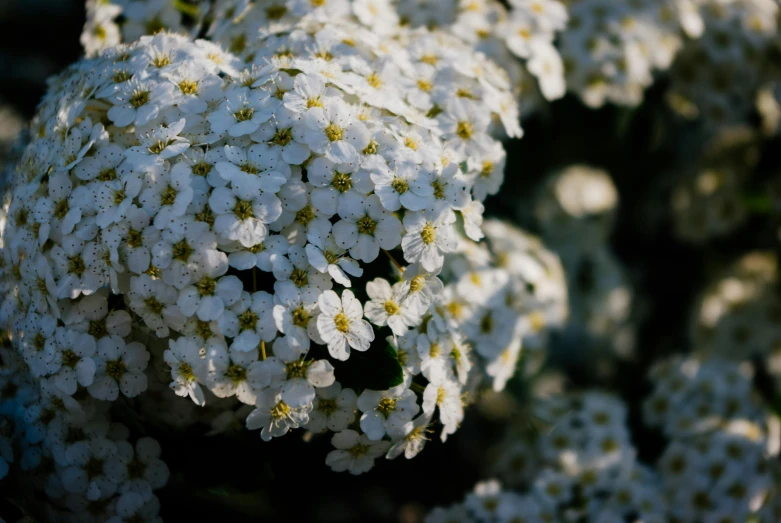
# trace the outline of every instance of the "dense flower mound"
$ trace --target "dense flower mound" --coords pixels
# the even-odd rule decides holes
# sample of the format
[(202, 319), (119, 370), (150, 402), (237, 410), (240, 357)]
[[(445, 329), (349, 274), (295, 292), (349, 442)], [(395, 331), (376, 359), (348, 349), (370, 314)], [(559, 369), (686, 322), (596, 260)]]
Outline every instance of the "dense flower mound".
[[(40, 520), (120, 523), (126, 521), (160, 522), (158, 515), (160, 504), (154, 492), (166, 485), (169, 477), (168, 467), (161, 459), (161, 448), (157, 441), (149, 437), (133, 438), (126, 426), (120, 423), (112, 423), (106, 404), (87, 396), (76, 399), (63, 392), (51, 381), (38, 382), (30, 373), (22, 358), (9, 347), (5, 346), (0, 350), (0, 479), (10, 471), (23, 473), (13, 477), (14, 496)], [(45, 493), (48, 502), (42, 504), (41, 493)]]
[(444, 305), (450, 314), (460, 323), (471, 346), (476, 351), (479, 361), (492, 381), (494, 391), (500, 391), (514, 374), (520, 359), (527, 370), (534, 370), (545, 359), (549, 333), (561, 327), (568, 316), (568, 301), (565, 275), (558, 257), (544, 247), (538, 238), (498, 220), (488, 220), (482, 225), (487, 239), (485, 243), (464, 242), (458, 254), (449, 258), (444, 272), (446, 281)]
[(770, 374), (777, 377), (781, 371), (779, 358), (781, 347), (781, 328), (777, 320), (781, 312), (781, 299), (777, 292), (779, 270), (777, 257), (771, 252), (756, 251), (748, 253), (723, 270), (707, 285), (693, 309), (690, 321), (690, 335), (694, 348), (704, 357), (715, 356), (738, 362), (745, 361), (759, 361)]
[(672, 185), (669, 196), (669, 204), (675, 235), (683, 240), (695, 244), (702, 244), (727, 235), (737, 230), (749, 220), (750, 212), (747, 197), (750, 192), (762, 145), (759, 134), (744, 126), (735, 126), (720, 129), (713, 137), (695, 146), (702, 150), (695, 160), (687, 160), (668, 175), (667, 183)]
[(565, 28), (568, 18), (564, 4), (556, 0), (511, 0), (508, 7), (496, 0), (452, 0), (438, 1), (416, 0), (397, 0), (397, 10), (404, 25), (435, 27), (457, 36), (474, 48), (489, 56), (507, 71), (520, 98), (521, 109), (524, 113), (533, 111), (542, 101), (561, 98), (565, 94), (563, 62), (554, 44), (555, 35)]
[(779, 427), (777, 418), (767, 410), (752, 390), (750, 368), (717, 358), (701, 361), (697, 359), (676, 357), (659, 363), (653, 368), (650, 377), (655, 389), (644, 405), (645, 420), (650, 426), (659, 426), (670, 441), (657, 465), (669, 504), (670, 516), (677, 521), (703, 521), (723, 519), (738, 521), (773, 521), (773, 500), (778, 484)]
[(87, 54), (164, 29), (195, 35), (205, 33), (209, 39), (242, 57), (254, 52), (252, 43), (258, 34), (267, 35), (289, 30), (302, 21), (334, 24), (343, 21), (356, 23), (384, 38), (393, 37), (408, 28), (427, 27), (443, 38), (448, 37), (448, 46), (460, 52), (481, 52), (500, 65), (509, 77), (514, 95), (518, 97), (523, 113), (537, 108), (542, 99), (551, 100), (559, 98), (565, 93), (563, 63), (554, 45), (555, 34), (566, 26), (567, 10), (558, 0), (514, 0), (508, 9), (496, 0), (465, 1), (379, 0), (326, 0), (319, 2), (284, 0), (245, 1), (241, 0), (197, 0), (173, 2), (150, 0), (112, 0), (87, 4), (87, 21), (82, 36), (82, 42)]
[(596, 108), (608, 103), (623, 105), (638, 105), (642, 100), (645, 89), (654, 82), (654, 73), (668, 68), (682, 44), (681, 21), (686, 19), (685, 3), (666, 0), (615, 1), (611, 0), (574, 0), (569, 4), (570, 24), (566, 31), (561, 33), (559, 47), (565, 65), (567, 90), (578, 95), (586, 105)]
[(750, 365), (737, 366), (727, 360), (716, 358), (703, 361), (693, 357), (677, 357), (659, 362), (652, 368), (649, 376), (654, 389), (643, 405), (645, 424), (658, 427), (671, 439), (685, 439), (736, 423), (751, 424), (756, 439), (764, 439), (768, 433), (769, 414), (760, 399), (752, 389)]
[(433, 509), (426, 518), (427, 523), (459, 522), (562, 521), (651, 521), (747, 521), (774, 522), (777, 516), (779, 421), (752, 392), (750, 371), (726, 361), (676, 357), (657, 363), (649, 377), (654, 389), (645, 402), (643, 417), (648, 426), (661, 428), (666, 440), (662, 454), (654, 464), (640, 463), (627, 423), (627, 409), (620, 399), (594, 390), (531, 399), (531, 415), (516, 416), (495, 451), (490, 474), (499, 478), (481, 482), (458, 504)]
[[(266, 441), (295, 429), (335, 433), (326, 463), (335, 471), (367, 472), (379, 456), (413, 458), (426, 443), (429, 424), (440, 423), (442, 440), (458, 429), (467, 393), (486, 374), (497, 389), (513, 374), (523, 336), (543, 335), (567, 310), (560, 266), (536, 240), (499, 222), (489, 225), (489, 247), (479, 246), (484, 198), (498, 191), (503, 178), (504, 149), (489, 133), (506, 124), (502, 134), (519, 134), (517, 111), (505, 77), (485, 57), (441, 44), (443, 38), (420, 27), (382, 41), (360, 25), (305, 23), (251, 42), (239, 57), (210, 42), (162, 32), (78, 62), (54, 80), (31, 125), (32, 140), (24, 152), (3, 209), (2, 319), (28, 371), (38, 399), (29, 399), (30, 408), (53, 405), (64, 413), (55, 429), (38, 439), (69, 472), (61, 481), (69, 494), (46, 490), (57, 505), (78, 513), (133, 515), (155, 517), (150, 488), (128, 501), (113, 467), (97, 465), (133, 457), (125, 430), (113, 435), (92, 425), (109, 426), (111, 402), (128, 399), (150, 415), (149, 421), (181, 427), (209, 422), (215, 432), (237, 420)], [(494, 330), (448, 306), (462, 275), (443, 270), (446, 260), (470, 248), (484, 252), (479, 261), (507, 296), (473, 308), (475, 313), (511, 316), (505, 345), (495, 350), (488, 341)], [(58, 449), (73, 441), (80, 450), (60, 454)], [(169, 407), (176, 396), (191, 408)], [(477, 366), (469, 343), (474, 343), (482, 360)]]
[(753, 109), (759, 89), (769, 80), (778, 78), (773, 58), (777, 51), (777, 18), (779, 11), (778, 3), (773, 0), (695, 0), (694, 5), (699, 37), (687, 43), (677, 57), (670, 71), (670, 90), (668, 98), (673, 108), (688, 117), (700, 116), (709, 128), (745, 122)]
[(496, 457), (503, 483), (517, 489), (502, 488), (497, 479), (478, 483), (472, 493), (467, 494), (463, 502), (447, 508), (436, 508), (427, 516), (426, 523), (441, 523), (453, 521), (494, 523), (519, 520), (542, 521), (638, 521), (663, 522), (666, 506), (658, 477), (649, 469), (636, 461), (626, 422), (626, 407), (617, 399), (597, 391), (567, 396), (555, 396), (546, 400), (535, 400), (535, 430), (512, 431)]

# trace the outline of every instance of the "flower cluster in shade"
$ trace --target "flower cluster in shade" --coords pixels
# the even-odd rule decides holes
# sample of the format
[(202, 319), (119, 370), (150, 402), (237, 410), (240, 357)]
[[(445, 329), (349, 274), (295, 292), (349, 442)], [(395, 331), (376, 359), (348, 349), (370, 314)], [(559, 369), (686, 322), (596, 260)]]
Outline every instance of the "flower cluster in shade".
[(658, 476), (650, 469), (637, 461), (627, 425), (627, 411), (621, 400), (603, 393), (590, 391), (576, 394), (534, 399), (533, 412), (535, 429), (532, 433), (527, 426), (518, 431), (522, 423), (509, 432), (501, 446), (494, 471), (500, 478), (481, 482), (461, 502), (449, 507), (439, 507), (430, 512), (425, 521), (429, 523), (459, 522), (506, 523), (519, 520), (538, 521), (635, 521), (664, 522), (665, 505)]
[(37, 520), (122, 523), (132, 521), (159, 523), (160, 502), (154, 492), (167, 484), (170, 470), (161, 459), (161, 446), (154, 438), (133, 436), (127, 426), (112, 421), (107, 404), (86, 395), (76, 398), (64, 393), (53, 381), (41, 381), (32, 376), (22, 357), (5, 343), (0, 349), (0, 465), (0, 480), (9, 473), (16, 474), (5, 479), (5, 485), (14, 485), (14, 495)]
[(753, 110), (759, 90), (767, 81), (779, 79), (774, 57), (778, 51), (777, 31), (778, 3), (773, 0), (688, 0), (693, 7), (692, 28), (694, 38), (684, 46), (670, 69), (670, 87), (667, 96), (672, 108), (687, 118), (701, 117), (713, 129), (726, 125), (745, 122)]
[(654, 388), (643, 405), (644, 421), (650, 426), (660, 428), (669, 442), (656, 466), (662, 479), (663, 490), (669, 506), (670, 518), (676, 521), (695, 521), (722, 520), (771, 522), (777, 520), (777, 500), (779, 485), (779, 422), (752, 388), (752, 370), (749, 364), (737, 365), (731, 361), (715, 357), (705, 360), (695, 357), (675, 357), (655, 364), (649, 375)]
[(649, 522), (690, 521), (756, 521), (769, 523), (777, 520), (780, 470), (777, 461), (779, 449), (779, 421), (752, 391), (750, 370), (746, 366), (738, 367), (725, 360), (676, 357), (658, 362), (649, 373), (652, 389), (642, 406), (644, 424), (660, 429), (664, 437), (663, 453), (652, 463), (641, 462), (628, 425), (627, 408), (619, 398), (592, 389), (576, 393), (561, 393), (533, 399), (530, 412), (515, 419), (496, 449), (488, 474), (497, 478), (480, 482), (460, 503), (433, 509), (426, 518), (427, 523), (453, 522), (506, 523), (519, 520), (544, 521), (645, 521)]

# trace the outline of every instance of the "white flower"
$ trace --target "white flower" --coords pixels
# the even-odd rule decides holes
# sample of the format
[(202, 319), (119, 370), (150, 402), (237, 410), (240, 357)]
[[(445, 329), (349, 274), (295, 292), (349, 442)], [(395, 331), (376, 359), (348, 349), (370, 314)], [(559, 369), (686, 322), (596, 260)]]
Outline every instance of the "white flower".
[(365, 314), (368, 320), (379, 326), (388, 325), (396, 336), (402, 336), (407, 332), (408, 328), (419, 324), (423, 315), (416, 310), (411, 310), (402, 302), (404, 295), (404, 283), (398, 282), (392, 288), (386, 279), (378, 278), (367, 284), (367, 293), (371, 301), (367, 302), (365, 308)]
[(279, 338), (273, 345), (274, 356), (268, 357), (260, 362), (249, 378), (252, 382), (254, 387), (263, 389), (270, 388), (280, 391), (282, 400), (291, 407), (300, 407), (311, 406), (315, 396), (316, 388), (328, 387), (335, 382), (333, 365), (325, 359), (317, 360), (308, 359), (302, 352), (289, 346), (286, 338)]
[(169, 333), (169, 327), (180, 327), (184, 322), (185, 318), (176, 304), (177, 298), (177, 292), (173, 287), (166, 285), (162, 280), (153, 280), (147, 273), (140, 276), (131, 278), (129, 295), (130, 299), (129, 307), (142, 318), (147, 326), (155, 331), (158, 337), (167, 337)]
[(273, 297), (264, 291), (259, 291), (251, 294), (245, 291), (241, 291), (241, 296), (219, 320), (220, 327), (224, 335), (234, 338), (230, 350), (245, 352), (256, 350), (260, 345), (261, 341), (270, 343), (275, 337), (277, 332), (273, 317)]
[(373, 189), (368, 173), (352, 164), (337, 164), (321, 156), (310, 163), (308, 169), (309, 182), (315, 187), (311, 194), (311, 201), (314, 209), (327, 216), (331, 216), (338, 213), (342, 217), (348, 217), (359, 213), (366, 195)]
[(162, 278), (164, 282), (178, 289), (182, 289), (191, 282), (196, 275), (198, 265), (202, 264), (204, 259), (211, 260), (216, 257), (213, 253), (217, 246), (216, 235), (209, 231), (208, 224), (201, 222), (187, 223), (184, 231), (168, 228), (162, 231), (161, 238), (151, 249), (152, 264), (162, 272)]
[(213, 132), (221, 134), (227, 133), (233, 137), (237, 137), (253, 133), (258, 129), (261, 124), (269, 120), (273, 114), (269, 100), (269, 93), (262, 90), (248, 90), (244, 88), (237, 88), (228, 94), (227, 98), (220, 106), (218, 110), (210, 114), (207, 118), (211, 124)]
[[(279, 109), (272, 120), (261, 125), (259, 129), (251, 135), (252, 139), (259, 142), (264, 142), (275, 149), (279, 150), (281, 158), (291, 165), (301, 165), (312, 155), (309, 148), (304, 142), (304, 135), (301, 114), (285, 107)], [(300, 74), (296, 76), (296, 81), (306, 75)], [(288, 96), (291, 92), (286, 92), (284, 96)]]
[(259, 364), (257, 350), (247, 352), (233, 351), (229, 353), (224, 341), (213, 337), (207, 345), (207, 351), (205, 357), (207, 364), (207, 386), (211, 392), (220, 398), (227, 398), (235, 395), (239, 401), (252, 406), (255, 402), (255, 394), (247, 377)]
[(147, 389), (147, 378), (144, 372), (151, 357), (142, 344), (137, 342), (126, 344), (119, 336), (108, 336), (101, 339), (97, 344), (96, 368), (94, 382), (87, 388), (91, 395), (97, 399), (113, 401), (118, 397), (119, 392), (128, 397), (134, 397)]
[(168, 126), (161, 126), (139, 137), (142, 145), (131, 147), (124, 152), (131, 166), (135, 169), (143, 169), (179, 155), (183, 153), (190, 147), (190, 143), (184, 138), (179, 136), (186, 124), (186, 119), (180, 119), (179, 121)]
[(389, 459), (394, 459), (403, 453), (407, 459), (412, 459), (422, 450), (428, 438), (426, 436), (431, 419), (431, 415), (424, 413), (415, 419), (400, 426), (396, 426), (389, 430), (393, 443), (388, 452), (386, 457)]
[(326, 464), (333, 470), (337, 472), (349, 471), (352, 475), (358, 475), (369, 471), (374, 466), (374, 461), (385, 453), (390, 446), (390, 442), (384, 441), (372, 441), (363, 435), (351, 430), (345, 430), (334, 435), (330, 441), (337, 450), (331, 451), (326, 458)]
[(168, 79), (175, 87), (172, 95), (176, 106), (185, 113), (198, 114), (205, 112), (208, 107), (208, 103), (216, 100), (221, 93), (222, 81), (216, 74), (212, 73), (204, 63), (199, 61), (188, 61), (180, 64), (175, 70), (161, 74), (164, 78)]
[(248, 250), (240, 250), (233, 252), (228, 255), (230, 266), (240, 270), (251, 270), (254, 266), (263, 271), (273, 273), (274, 277), (278, 279), (283, 278), (285, 274), (289, 274), (292, 269), (290, 262), (286, 256), (288, 252), (289, 246), (288, 240), (282, 236), (278, 235), (270, 235), (263, 242), (252, 247)]
[(362, 200), (362, 206), (353, 214), (344, 218), (335, 224), (332, 231), (334, 242), (343, 249), (349, 249), (352, 257), (366, 263), (373, 261), (378, 257), (380, 249), (391, 250), (397, 247), (401, 241), (402, 224), (392, 212), (384, 210), (376, 194), (372, 194)]
[(293, 246), (289, 250), (288, 257), (292, 266), (289, 274), (285, 280), (278, 280), (275, 284), (275, 293), (282, 295), (292, 295), (298, 293), (302, 301), (308, 305), (316, 304), (323, 292), (332, 288), (332, 281), (329, 273), (320, 271), (310, 264), (307, 253), (303, 247)]
[(352, 10), (354, 14), (363, 25), (371, 28), (379, 34), (385, 34), (395, 29), (399, 22), (399, 17), (396, 11), (388, 0), (357, 0), (352, 3)]
[(387, 433), (396, 432), (416, 415), (420, 408), (416, 401), (417, 395), (402, 384), (386, 391), (378, 391), (366, 390), (358, 397), (357, 406), (363, 413), (360, 420), (361, 429), (365, 432), (367, 437), (372, 440), (381, 440)]
[(434, 410), (438, 408), (440, 420), (444, 426), (441, 435), (442, 441), (446, 441), (447, 435), (454, 433), (463, 419), (464, 412), (461, 397), (461, 387), (457, 381), (444, 375), (443, 377), (428, 384), (423, 395), (423, 412), (427, 414), (433, 414)]
[(108, 98), (115, 104), (108, 110), (108, 118), (118, 127), (125, 127), (130, 125), (143, 126), (158, 116), (159, 111), (173, 102), (172, 92), (174, 88), (168, 83), (159, 83), (150, 79), (146, 74), (136, 75), (119, 88), (118, 93)]
[(330, 355), (339, 360), (348, 360), (350, 353), (350, 348), (360, 351), (367, 351), (374, 338), (374, 332), (370, 324), (363, 319), (363, 310), (361, 304), (350, 290), (344, 290), (341, 298), (334, 292), (329, 290), (322, 293), (318, 301), (321, 313), (317, 319), (318, 332), (327, 345)]
[[(43, 376), (52, 372), (56, 372), (56, 365), (57, 341), (54, 336), (57, 328), (57, 320), (49, 315), (41, 315), (31, 312), (26, 319), (27, 325), (26, 329), (27, 337), (21, 341), (21, 353), (33, 376)], [(66, 345), (65, 340), (61, 340), (63, 345)]]
[(314, 152), (325, 155), (326, 159), (338, 164), (357, 164), (359, 160), (359, 152), (369, 145), (370, 134), (365, 125), (356, 118), (348, 105), (340, 100), (327, 99), (322, 107), (313, 107), (306, 112), (304, 117), (307, 127), (305, 138), (307, 144)]
[(93, 359), (96, 351), (95, 339), (90, 335), (62, 328), (58, 328), (54, 335), (53, 339), (56, 349), (51, 362), (48, 366), (49, 371), (53, 374), (54, 383), (59, 390), (66, 394), (71, 396), (76, 393), (77, 385), (88, 388), (93, 382), (96, 371), (96, 364)]
[(195, 315), (202, 321), (220, 320), (226, 308), (234, 304), (240, 297), (242, 290), (242, 283), (235, 275), (224, 276), (228, 269), (228, 258), (225, 253), (214, 250), (206, 251), (195, 261), (196, 267), (193, 276), (194, 283), (184, 288), (179, 292), (176, 303), (183, 315), (189, 317)]
[(279, 217), (282, 211), (281, 204), (278, 198), (271, 194), (260, 194), (249, 186), (238, 182), (229, 189), (225, 187), (216, 188), (212, 193), (209, 199), (209, 205), (216, 215), (214, 223), (214, 231), (225, 239), (238, 241), (245, 247), (249, 248), (262, 243), (266, 236), (267, 230), (266, 224), (271, 223)]
[(171, 225), (175, 218), (183, 216), (193, 198), (194, 192), (191, 186), (192, 180), (192, 174), (185, 164), (178, 163), (167, 173), (164, 165), (159, 164), (154, 167), (148, 165), (146, 177), (148, 188), (142, 191), (138, 198), (139, 202), (144, 210), (155, 217), (153, 222), (156, 228), (161, 229)]
[[(133, 201), (140, 193), (142, 189), (142, 182), (141, 177), (129, 170), (123, 171), (118, 179), (113, 173), (108, 175), (106, 181), (94, 187), (94, 197), (95, 207), (97, 211), (96, 222), (99, 227), (104, 228), (128, 218), (132, 221), (139, 221), (139, 217), (134, 220), (129, 216), (133, 213)], [(149, 220), (148, 214), (144, 219)]]
[(488, 115), (482, 111), (473, 103), (465, 98), (455, 98), (449, 103), (446, 111), (441, 117), (445, 143), (457, 153), (466, 157), (478, 156), (486, 144), (485, 137), (489, 122)]
[(320, 433), (327, 429), (334, 432), (345, 430), (355, 419), (357, 395), (352, 389), (342, 387), (340, 383), (336, 382), (327, 387), (319, 388), (315, 391), (315, 398), (309, 421), (305, 428), (315, 433)]
[(293, 287), (287, 286), (276, 292), (274, 299), (276, 303), (273, 308), (273, 316), (276, 327), (281, 333), (285, 334), (286, 341), (292, 348), (296, 348), (304, 352), (308, 351), (310, 346), (310, 338), (320, 339), (317, 332), (316, 321), (311, 321), (317, 315), (317, 303), (308, 304), (303, 301), (300, 294)]
[[(289, 167), (279, 162), (280, 156), (279, 152), (265, 144), (254, 144), (247, 149), (226, 145), (224, 150), (226, 161), (216, 162), (216, 168), (222, 178), (234, 184), (239, 183), (245, 186), (251, 191), (262, 191), (266, 193), (277, 193), (289, 177)], [(287, 176), (280, 171), (287, 171)]]
[(295, 77), (293, 90), (284, 93), (283, 98), (285, 107), (296, 113), (304, 113), (309, 109), (315, 107), (322, 107), (322, 100), (326, 93), (326, 87), (325, 83), (319, 76), (308, 74), (298, 74)]
[(438, 206), (422, 212), (412, 212), (405, 215), (403, 222), (407, 234), (402, 238), (402, 245), (405, 260), (411, 263), (420, 262), (424, 270), (431, 272), (436, 272), (442, 267), (445, 253), (453, 252), (458, 247), (458, 240), (452, 226), (455, 221), (455, 215), (451, 209), (443, 206)]
[(99, 437), (75, 442), (66, 452), (69, 465), (62, 473), (62, 480), (65, 491), (86, 495), (87, 499), (94, 501), (103, 498), (108, 498), (116, 492), (118, 485), (110, 479), (109, 459), (117, 452), (115, 443), (107, 439)]
[(171, 369), (171, 376), (172, 380), (170, 387), (179, 396), (189, 396), (192, 401), (202, 407), (205, 403), (205, 398), (200, 384), (206, 380), (206, 361), (201, 357), (200, 348), (193, 339), (182, 337), (177, 340), (169, 340), (169, 349), (164, 352), (163, 356), (165, 361)]
[(124, 494), (132, 493), (151, 503), (153, 496), (152, 492), (165, 486), (170, 476), (170, 472), (167, 466), (160, 458), (162, 449), (157, 441), (149, 437), (140, 437), (135, 444), (135, 448), (127, 441), (117, 441), (117, 453), (110, 458), (108, 463), (111, 479), (121, 486), (119, 490)]
[(566, 87), (564, 77), (564, 65), (561, 56), (554, 46), (548, 42), (533, 42), (534, 49), (532, 58), (528, 61), (527, 66), (530, 73), (537, 77), (543, 95), (546, 99), (551, 100), (560, 98), (566, 93)]
[(319, 243), (321, 245), (307, 244), (305, 250), (309, 261), (314, 268), (323, 273), (327, 273), (338, 283), (346, 287), (351, 287), (352, 283), (347, 274), (357, 277), (362, 276), (363, 270), (356, 261), (349, 257), (344, 255), (344, 250), (338, 247), (330, 236), (325, 242)]
[(383, 206), (390, 211), (397, 211), (402, 207), (414, 211), (421, 211), (434, 204), (434, 187), (432, 186), (433, 174), (422, 166), (410, 161), (393, 161), (393, 169), (387, 165), (383, 164), (376, 165), (371, 174), (371, 178), (375, 185), (375, 191)]
[(425, 270), (419, 262), (408, 266), (405, 270), (402, 276), (407, 283), (405, 288), (406, 294), (404, 301), (409, 308), (416, 308), (420, 311), (426, 311), (432, 302), (436, 300), (442, 294), (444, 287), (442, 281), (436, 276)]
[(290, 430), (305, 424), (308, 420), (308, 410), (311, 406), (292, 407), (284, 403), (280, 391), (269, 389), (258, 394), (254, 409), (247, 418), (246, 423), (247, 428), (251, 430), (261, 429), (261, 438), (265, 441), (284, 435)]

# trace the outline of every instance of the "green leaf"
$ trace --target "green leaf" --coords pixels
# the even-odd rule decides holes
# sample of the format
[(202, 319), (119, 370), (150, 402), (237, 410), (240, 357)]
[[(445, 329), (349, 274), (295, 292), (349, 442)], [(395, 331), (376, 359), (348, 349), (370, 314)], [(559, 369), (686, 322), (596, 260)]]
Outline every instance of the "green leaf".
[(174, 0), (173, 3), (174, 8), (184, 14), (196, 19), (200, 16), (200, 10), (198, 6), (193, 4), (189, 4), (182, 0)]
[(402, 383), (404, 378), (403, 370), (398, 360), (397, 353), (383, 338), (376, 342), (365, 352), (351, 351), (348, 361), (334, 363), (336, 379), (345, 387), (356, 389), (386, 390)]
[(772, 209), (772, 202), (770, 196), (764, 193), (751, 193), (742, 195), (742, 201), (746, 208), (750, 211), (757, 214), (768, 214)]

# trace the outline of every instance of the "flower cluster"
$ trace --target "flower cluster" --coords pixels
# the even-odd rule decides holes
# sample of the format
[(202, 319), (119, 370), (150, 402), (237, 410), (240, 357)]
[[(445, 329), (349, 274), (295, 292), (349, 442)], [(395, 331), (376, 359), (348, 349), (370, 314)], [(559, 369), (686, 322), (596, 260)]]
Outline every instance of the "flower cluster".
[(627, 425), (627, 409), (616, 397), (592, 391), (532, 399), (533, 427), (526, 421), (515, 420), (495, 453), (493, 473), (514, 490), (503, 489), (498, 480), (483, 481), (458, 504), (433, 509), (426, 518), (427, 523), (455, 522), (509, 522), (524, 518), (536, 521), (774, 521), (778, 483), (779, 423), (751, 393), (750, 376), (725, 361), (701, 362), (693, 358), (673, 358), (657, 364), (650, 377), (655, 389), (644, 405), (644, 419), (650, 426), (660, 426), (670, 442), (652, 468), (640, 462)]
[(777, 292), (779, 270), (777, 258), (773, 253), (758, 251), (748, 253), (726, 268), (706, 286), (694, 307), (690, 321), (690, 337), (697, 352), (704, 357), (716, 356), (737, 362), (748, 361), (761, 361), (766, 370), (774, 376), (779, 375), (779, 352), (781, 340), (781, 327), (777, 321), (781, 308), (781, 299)]
[[(534, 411), (542, 423), (533, 437), (522, 439), (515, 433), (505, 442), (503, 451), (497, 457), (512, 483), (524, 485), (521, 492), (503, 490), (496, 479), (479, 483), (463, 502), (447, 508), (435, 508), (426, 518), (427, 523), (454, 521), (494, 523), (524, 519), (534, 521), (664, 521), (666, 504), (662, 497), (659, 480), (652, 471), (636, 462), (626, 423), (626, 408), (620, 401), (603, 393), (587, 392), (579, 395), (554, 397), (548, 400), (538, 400)], [(532, 477), (520, 478), (513, 464), (521, 464), (525, 469), (527, 456), (535, 460)], [(518, 460), (517, 448), (525, 448), (529, 453)]]
[(489, 56), (506, 71), (510, 77), (523, 113), (531, 112), (538, 107), (541, 101), (561, 98), (565, 94), (563, 62), (554, 44), (555, 35), (565, 28), (568, 18), (567, 11), (563, 3), (556, 0), (511, 0), (508, 7), (496, 0), (465, 1), (461, 0), (435, 1), (417, 0), (398, 0), (396, 8), (403, 25), (436, 27), (463, 40), (473, 48)]
[[(564, 29), (567, 21), (566, 7), (557, 0), (512, 0), (509, 10), (497, 0), (464, 1), (378, 0), (325, 0), (318, 2), (291, 0), (243, 1), (239, 0), (174, 2), (151, 0), (113, 0), (109, 2), (88, 3), (86, 25), (81, 40), (88, 54), (123, 41), (129, 42), (143, 35), (166, 29), (193, 34), (204, 31), (210, 39), (243, 58), (254, 52), (253, 39), (257, 34), (266, 35), (289, 30), (301, 21), (337, 24), (344, 21), (358, 24), (383, 37), (392, 37), (407, 28), (428, 27), (442, 38), (447, 38), (450, 47), (483, 53), (497, 63), (509, 76), (513, 90), (524, 113), (537, 107), (541, 98), (548, 100), (560, 98), (565, 92), (563, 63), (554, 44), (555, 34)], [(128, 18), (121, 27), (115, 23), (120, 14)]]
[(547, 244), (561, 257), (567, 278), (570, 300), (570, 314), (565, 333), (554, 347), (554, 351), (562, 351), (568, 360), (602, 374), (612, 372), (609, 367), (616, 358), (629, 358), (634, 350), (637, 318), (634, 303), (634, 291), (623, 266), (612, 252), (609, 241), (613, 233), (618, 206), (618, 192), (609, 174), (603, 170), (580, 165), (574, 165), (548, 175), (538, 190), (532, 205), (535, 220)]
[(196, 35), (205, 22), (211, 0), (86, 0), (86, 20), (80, 39), (85, 52), (89, 56), (93, 56), (102, 51), (124, 42), (132, 42), (144, 35), (151, 35), (161, 31), (171, 31), (183, 34)]
[(245, 424), (265, 441), (297, 428), (336, 432), (327, 462), (334, 470), (367, 471), (379, 454), (414, 456), (422, 448), (426, 427), (437, 414), (444, 438), (456, 430), (463, 416), (462, 396), (472, 365), (462, 330), (467, 328), (441, 305), (447, 296), (438, 274), (462, 242), (481, 239), (482, 200), (498, 191), (503, 176), (504, 148), (488, 132), (505, 122), (504, 134), (518, 135), (517, 113), (504, 75), (481, 55), (446, 46), (426, 29), (406, 31), (385, 42), (363, 27), (349, 23), (303, 23), (247, 44), (240, 58), (212, 43), (163, 32), (109, 49), (96, 58), (78, 62), (54, 81), (31, 125), (35, 136), (22, 157), (7, 206), (3, 235), (4, 320), (11, 329), (15, 346), (38, 381), (67, 398), (85, 397), (104, 402), (139, 396), (149, 388), (153, 372), (167, 367), (171, 391), (199, 406), (225, 399), (251, 407)]
[(757, 435), (767, 435), (768, 413), (751, 387), (752, 369), (746, 364), (738, 366), (726, 360), (713, 358), (704, 361), (697, 358), (676, 357), (658, 362), (651, 370), (649, 376), (653, 384), (653, 390), (643, 404), (644, 422), (650, 426), (659, 427), (668, 438), (675, 439), (685, 439), (735, 423), (750, 424)]
[[(462, 38), (475, 48), (486, 53), (508, 71), (521, 98), (522, 110), (527, 111), (533, 109), (541, 95), (546, 100), (553, 100), (561, 97), (565, 94), (563, 61), (553, 43), (556, 33), (563, 30), (567, 23), (568, 15), (565, 6), (557, 0), (512, 0), (508, 11), (499, 1), (482, 0), (477, 2), (459, 1), (455, 17), (451, 20), (444, 19), (437, 22), (437, 26), (446, 26), (448, 31)], [(411, 0), (402, 12), (411, 12), (420, 2)], [(421, 21), (437, 17), (432, 13)], [(441, 6), (437, 5), (435, 9), (439, 12)]]
[[(91, 398), (77, 400), (63, 392), (50, 382), (38, 383), (29, 373), (24, 361), (8, 346), (0, 349), (0, 461), (0, 480), (12, 467), (26, 475), (32, 486), (28, 506), (37, 519), (53, 521), (69, 520), (91, 522), (158, 521), (159, 501), (153, 492), (166, 485), (169, 475), (168, 466), (160, 459), (161, 449), (157, 441), (148, 437), (133, 438), (125, 425), (111, 422), (105, 405)], [(49, 501), (31, 500), (42, 492), (46, 494)]]
[(683, 43), (680, 24), (683, 17), (679, 15), (679, 5), (685, 3), (668, 0), (643, 0), (635, 2), (606, 0), (574, 0), (569, 4), (570, 24), (567, 30), (561, 33), (559, 47), (565, 65), (567, 90), (577, 94), (586, 105), (596, 108), (608, 103), (623, 105), (637, 105), (642, 101), (645, 89), (653, 82), (655, 72), (669, 68), (677, 52)]
[(551, 331), (561, 327), (568, 315), (567, 290), (564, 272), (558, 257), (544, 247), (538, 238), (498, 220), (488, 220), (482, 224), (486, 239), (484, 244), (463, 241), (459, 256), (452, 256), (446, 265), (445, 307), (462, 328), (470, 344), (475, 350), (486, 373), (493, 381), (493, 390), (500, 391), (514, 374), (521, 358), (530, 369), (539, 365), (546, 355), (541, 350), (548, 347), (548, 336)]
[(701, 151), (695, 160), (684, 161), (669, 174), (666, 182), (672, 185), (669, 204), (675, 234), (683, 240), (693, 243), (703, 243), (733, 232), (746, 222), (749, 216), (746, 197), (755, 168), (759, 160), (760, 140), (758, 134), (743, 126), (723, 128), (711, 139), (700, 145)]
[(779, 9), (777, 2), (770, 0), (697, 0), (692, 14), (699, 37), (688, 42), (678, 55), (670, 71), (670, 86), (668, 98), (673, 109), (688, 117), (700, 116), (711, 127), (744, 122), (752, 110), (760, 87), (769, 79), (777, 77), (772, 67)]
[(703, 362), (693, 358), (674, 358), (657, 363), (650, 374), (655, 389), (644, 405), (644, 420), (652, 426), (660, 426), (670, 441), (657, 465), (669, 505), (670, 516), (682, 521), (734, 520), (741, 521), (750, 520), (770, 500), (770, 491), (775, 482), (773, 469), (779, 450), (779, 421), (768, 412), (751, 390), (751, 375), (746, 366), (736, 367), (733, 363), (715, 358)]

